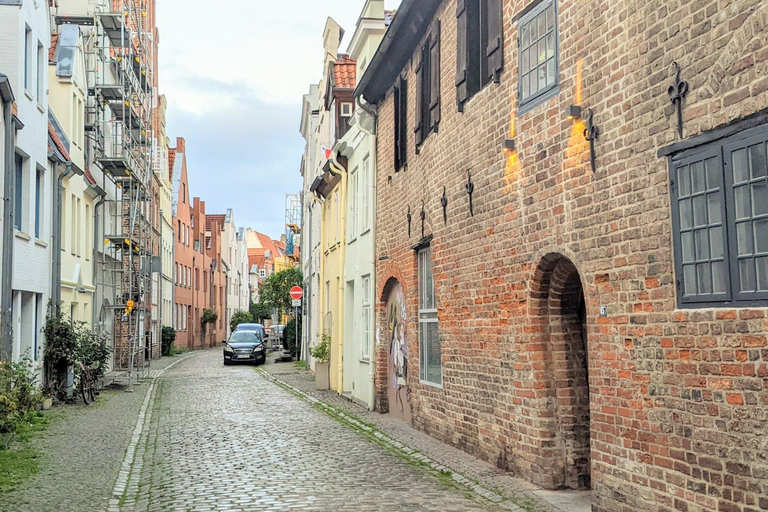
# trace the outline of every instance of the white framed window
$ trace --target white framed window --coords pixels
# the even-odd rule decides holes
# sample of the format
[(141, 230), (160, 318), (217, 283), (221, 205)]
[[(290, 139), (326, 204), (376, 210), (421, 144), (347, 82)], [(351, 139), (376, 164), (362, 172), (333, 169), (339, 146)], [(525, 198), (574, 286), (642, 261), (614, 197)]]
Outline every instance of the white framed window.
[(45, 70), (44, 63), (44, 48), (42, 44), (38, 40), (37, 49), (37, 68), (36, 87), (37, 99), (38, 103), (42, 103), (43, 99), (45, 95), (44, 86), (44, 74)]
[(349, 209), (348, 234), (349, 241), (355, 238), (357, 231), (358, 209), (358, 169), (354, 168), (350, 175), (348, 194)]
[(35, 191), (35, 218), (34, 233), (36, 238), (41, 238), (42, 222), (42, 213), (43, 195), (44, 191), (43, 187), (44, 171), (40, 169), (36, 170)]
[(366, 155), (363, 160), (362, 169), (362, 212), (361, 216), (362, 220), (361, 225), (361, 230), (364, 232), (370, 229), (371, 213), (371, 200), (372, 196), (371, 191), (371, 179), (370, 160), (369, 155)]
[(420, 360), (419, 377), (421, 382), (434, 385), (441, 386), (442, 380), (441, 343), (440, 343), (431, 256), (431, 249), (427, 247), (419, 251), (418, 256), (419, 313), (419, 354)]
[(363, 291), (362, 302), (362, 328), (363, 332), (362, 339), (362, 353), (361, 355), (363, 360), (369, 360), (371, 355), (371, 279), (370, 274), (362, 278)]
[(24, 53), (24, 87), (26, 91), (29, 91), (32, 79), (31, 77), (32, 69), (32, 32), (30, 27), (26, 25), (25, 30)]
[(260, 269), (259, 272), (259, 277), (262, 278), (266, 278), (266, 270), (264, 269)]
[(341, 117), (351, 117), (353, 113), (353, 107), (352, 103), (341, 103), (340, 105), (341, 109), (340, 114)]

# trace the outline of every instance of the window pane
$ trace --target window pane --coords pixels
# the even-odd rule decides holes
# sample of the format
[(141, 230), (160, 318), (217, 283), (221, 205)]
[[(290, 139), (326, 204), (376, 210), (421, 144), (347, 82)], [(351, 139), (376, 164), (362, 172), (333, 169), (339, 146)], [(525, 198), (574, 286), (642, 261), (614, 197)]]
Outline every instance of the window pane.
[(741, 291), (755, 291), (755, 269), (754, 262), (752, 258), (739, 260), (739, 272), (741, 287)]
[(706, 176), (704, 172), (704, 166), (702, 161), (694, 163), (690, 165), (692, 184), (692, 189), (693, 193), (702, 192), (706, 190)]
[(705, 229), (695, 231), (695, 237), (696, 261), (704, 260), (708, 260), (710, 258), (709, 249), (708, 231)]
[(428, 341), (428, 353), (427, 376), (428, 381), (439, 384), (442, 382), (441, 375), (441, 349), (438, 332), (438, 322), (429, 322), (424, 324), (423, 325), (427, 333)]
[(741, 255), (751, 255), (753, 252), (753, 245), (751, 223), (749, 222), (744, 222), (736, 225), (737, 238), (738, 254)]
[(691, 265), (683, 265), (684, 283), (684, 290), (686, 295), (695, 295), (697, 292), (695, 272), (695, 266), (691, 264)]
[(713, 224), (722, 223), (722, 207), (720, 197), (720, 193), (711, 193), (707, 195), (708, 207), (709, 223)]
[(554, 26), (554, 5), (552, 5), (547, 8), (546, 13), (546, 27), (547, 31), (549, 31), (553, 30)]
[(553, 31), (546, 36), (546, 58), (549, 59), (554, 57), (555, 53), (555, 35)]
[(548, 85), (550, 85), (554, 84), (556, 80), (555, 73), (555, 60), (552, 58), (547, 61), (547, 73)]
[(529, 90), (529, 86), (528, 75), (524, 75), (522, 79), (522, 91), (521, 95), (523, 99), (527, 98), (530, 94)]
[(752, 194), (753, 216), (768, 214), (768, 183), (765, 181), (760, 181), (751, 185), (752, 190)]
[(521, 26), (521, 41), (522, 41), (521, 45), (523, 49), (527, 48), (530, 44), (530, 29), (528, 24), (526, 24)]
[(721, 173), (720, 164), (716, 158), (710, 158), (705, 161), (705, 165), (707, 178), (707, 185), (708, 189), (714, 189), (720, 187), (721, 177)]
[(546, 69), (546, 65), (543, 65), (538, 68), (539, 84), (539, 89), (541, 90), (545, 88), (546, 88), (547, 84)]
[(537, 72), (535, 71), (529, 75), (530, 79), (530, 93), (531, 95), (535, 94), (538, 90), (538, 83)]
[(419, 365), (420, 367), (419, 376), (421, 380), (427, 380), (427, 349), (428, 345), (427, 340), (427, 334), (424, 327), (425, 325), (424, 323), (420, 323), (419, 336)]
[(723, 227), (715, 227), (709, 229), (709, 233), (711, 253), (712, 258), (724, 258)]
[(701, 263), (696, 265), (697, 276), (699, 293), (711, 294), (712, 290), (711, 281), (711, 272), (709, 263)]
[(539, 36), (538, 33), (538, 26), (537, 21), (538, 20), (534, 19), (528, 25), (530, 33), (529, 34), (530, 40), (530, 44), (531, 44), (535, 43)]
[(691, 231), (681, 233), (682, 257), (682, 262), (690, 262), (694, 261), (694, 237)]
[(677, 168), (677, 181), (679, 188), (679, 196), (686, 196), (690, 195), (691, 191), (690, 175), (688, 166), (685, 166)]
[(759, 291), (768, 291), (768, 257), (762, 257), (755, 260), (757, 268), (757, 286)]
[(751, 216), (750, 193), (750, 188), (747, 184), (742, 186), (735, 187), (734, 192), (734, 196), (737, 219), (749, 218)]
[(524, 50), (521, 54), (521, 73), (523, 74), (527, 73), (529, 69), (529, 65), (528, 60), (529, 50)]
[(740, 183), (749, 180), (749, 169), (746, 149), (740, 149), (732, 153), (732, 157), (733, 177), (734, 183)]
[(708, 224), (707, 219), (707, 213), (706, 196), (704, 195), (694, 196), (693, 200), (694, 226), (704, 226)]
[(755, 248), (755, 253), (768, 253), (768, 218), (753, 221)]
[(690, 229), (693, 225), (693, 218), (690, 199), (686, 199), (679, 202), (679, 209), (680, 221), (681, 229)]
[(547, 32), (547, 28), (546, 17), (544, 12), (543, 12), (537, 16), (538, 24), (539, 25), (539, 29), (538, 33), (539, 37), (543, 37), (546, 33)]
[(766, 176), (766, 150), (764, 142), (749, 147), (749, 155), (750, 159), (751, 175), (753, 179), (759, 177)]
[(713, 293), (726, 293), (726, 266), (725, 262), (713, 262), (712, 265), (713, 287)]

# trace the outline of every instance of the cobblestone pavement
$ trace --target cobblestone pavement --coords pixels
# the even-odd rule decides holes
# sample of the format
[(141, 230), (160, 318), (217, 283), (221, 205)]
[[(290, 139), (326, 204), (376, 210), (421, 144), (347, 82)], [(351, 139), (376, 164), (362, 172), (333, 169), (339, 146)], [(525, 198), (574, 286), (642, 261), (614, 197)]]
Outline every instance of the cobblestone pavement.
[(194, 357), (169, 370), (159, 382), (149, 425), (141, 442), (142, 452), (134, 467), (141, 474), (134, 496), (129, 483), (122, 510), (152, 511), (261, 510), (344, 511), (405, 510), (436, 511), (501, 510), (497, 505), (471, 497), (447, 477), (439, 477), (400, 458), (263, 377), (251, 367), (223, 367), (220, 350), (212, 350)]
[[(56, 418), (52, 425), (32, 442), (40, 456), (39, 462), (41, 469), (35, 476), (24, 482), (11, 492), (0, 495), (0, 510), (4, 512), (81, 512), (105, 510), (135, 425), (138, 412), (144, 399), (148, 384), (143, 383), (134, 387), (134, 392), (130, 393), (121, 390), (102, 392), (96, 403), (88, 406), (78, 405), (58, 406), (52, 411)], [(161, 369), (179, 359), (171, 357), (152, 362), (152, 370)]]
[[(413, 428), (406, 422), (391, 416), (369, 411), (333, 391), (315, 391), (314, 378), (311, 373), (296, 368), (293, 363), (274, 363), (274, 358), (268, 358), (268, 364), (262, 368), (281, 381), (333, 406), (353, 414), (362, 421), (375, 427), (397, 442), (416, 450), (433, 460), (478, 483), (509, 501), (521, 505), (527, 510), (539, 512), (578, 512), (591, 510), (589, 493), (572, 491), (547, 492), (524, 480), (518, 478), (461, 450), (445, 444), (424, 433)], [(541, 496), (548, 496), (546, 500)]]

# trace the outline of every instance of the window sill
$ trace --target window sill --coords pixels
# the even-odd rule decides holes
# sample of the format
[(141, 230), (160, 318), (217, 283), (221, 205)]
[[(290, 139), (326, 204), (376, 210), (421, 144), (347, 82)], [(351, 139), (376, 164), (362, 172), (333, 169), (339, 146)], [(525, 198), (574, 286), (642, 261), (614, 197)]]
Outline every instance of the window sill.
[(30, 101), (34, 101), (34, 98), (30, 92), (26, 89), (24, 90), (24, 94)]
[(551, 99), (559, 95), (560, 91), (559, 83), (556, 83), (550, 90), (535, 98), (527, 101), (527, 102), (521, 105), (519, 103), (517, 115), (518, 117), (531, 111)]
[(443, 389), (443, 385), (441, 384), (432, 383), (432, 382), (419, 379), (419, 383), (427, 386), (439, 389)]
[(15, 229), (14, 233), (15, 237), (26, 241), (30, 241), (31, 237), (27, 234), (21, 230)]
[(347, 243), (348, 246), (354, 243), (357, 239), (357, 237), (353, 237), (355, 238), (350, 238), (352, 239), (348, 242)]
[(360, 237), (364, 236), (370, 233), (371, 233), (371, 229), (372, 228), (368, 227), (360, 234)]
[(371, 363), (370, 359), (361, 358), (360, 360), (359, 358), (359, 363), (365, 364), (369, 364)]
[(48, 247), (48, 244), (44, 241), (43, 240), (36, 237), (35, 238), (35, 244), (41, 247), (46, 248)]
[(37, 109), (42, 113), (45, 113), (45, 109), (38, 101), (37, 105)]

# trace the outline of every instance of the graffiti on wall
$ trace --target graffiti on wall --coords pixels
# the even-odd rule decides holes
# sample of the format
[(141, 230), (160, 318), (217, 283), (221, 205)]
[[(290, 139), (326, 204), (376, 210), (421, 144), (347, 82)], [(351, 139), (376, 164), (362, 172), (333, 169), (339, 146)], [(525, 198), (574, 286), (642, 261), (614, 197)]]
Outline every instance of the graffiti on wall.
[(409, 413), (405, 407), (405, 403), (410, 401), (410, 390), (407, 385), (408, 367), (408, 351), (405, 300), (402, 287), (398, 282), (391, 291), (387, 309), (389, 344), (389, 366), (390, 396), (395, 399), (390, 401), (390, 411), (399, 409), (400, 413)]

